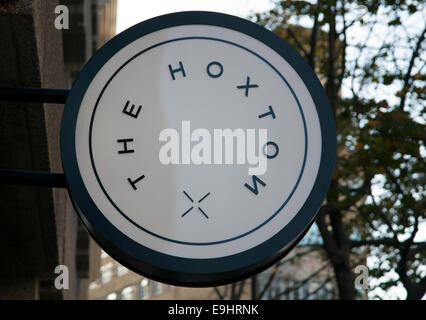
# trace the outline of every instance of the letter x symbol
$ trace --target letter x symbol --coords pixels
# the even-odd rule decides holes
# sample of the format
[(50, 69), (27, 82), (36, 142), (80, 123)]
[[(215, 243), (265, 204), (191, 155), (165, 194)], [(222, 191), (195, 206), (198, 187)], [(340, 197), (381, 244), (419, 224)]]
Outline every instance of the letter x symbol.
[[(209, 218), (207, 214), (203, 211), (201, 207), (198, 206), (199, 202), (200, 203), (211, 194), (210, 193), (209, 191), (208, 193), (204, 195), (201, 199), (197, 201), (197, 205), (198, 209), (207, 219)], [(194, 201), (189, 195), (186, 191), (183, 191), (184, 195), (192, 202), (190, 203), (194, 203)], [(183, 213), (181, 217), (183, 217), (188, 213), (195, 207), (193, 206), (191, 206), (187, 211)]]
[(239, 89), (245, 89), (245, 96), (248, 97), (249, 89), (252, 88), (256, 88), (259, 86), (256, 84), (250, 84), (250, 78), (251, 77), (247, 76), (246, 84), (244, 85), (240, 85), (236, 87)]

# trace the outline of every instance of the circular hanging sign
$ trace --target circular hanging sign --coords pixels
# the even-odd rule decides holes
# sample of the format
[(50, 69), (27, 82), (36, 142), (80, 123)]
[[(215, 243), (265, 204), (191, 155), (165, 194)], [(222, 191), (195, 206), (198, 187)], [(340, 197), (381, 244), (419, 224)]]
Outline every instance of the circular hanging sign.
[(177, 285), (200, 286), (219, 285), (247, 277), (266, 268), (283, 256), (300, 240), (312, 223), (328, 189), (335, 161), (336, 137), (332, 113), (322, 86), (312, 70), (290, 46), (271, 32), (251, 22), (233, 16), (208, 12), (181, 12), (158, 17), (141, 23), (119, 34), (101, 48), (84, 67), (69, 94), (62, 120), (61, 137), (62, 160), (72, 202), (83, 223), (100, 246), (115, 259), (132, 270), (157, 280)]

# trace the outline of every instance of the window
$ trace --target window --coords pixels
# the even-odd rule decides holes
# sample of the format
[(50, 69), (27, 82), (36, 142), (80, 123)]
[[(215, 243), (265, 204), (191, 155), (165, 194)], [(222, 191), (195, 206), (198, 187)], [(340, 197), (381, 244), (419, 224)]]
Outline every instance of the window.
[(272, 288), (271, 293), (272, 294), (271, 299), (280, 299), (281, 297), (281, 289), (280, 287), (281, 281), (276, 281), (272, 284)]
[(313, 281), (311, 284), (310, 292), (311, 296), (310, 294), (309, 300), (317, 300), (319, 299), (318, 295), (318, 291), (321, 284), (321, 283), (317, 281)]
[(118, 265), (117, 269), (117, 273), (118, 277), (122, 276), (128, 273), (128, 269), (125, 267), (121, 265)]
[(301, 285), (297, 282), (294, 282), (293, 287), (294, 288), (293, 293), (293, 298), (291, 299), (295, 300), (299, 300), (300, 298), (300, 289), (302, 288), (298, 287)]
[(293, 300), (295, 299), (294, 282), (292, 280), (288, 280), (288, 294), (287, 296), (288, 300)]
[(101, 279), (102, 283), (106, 283), (110, 281), (112, 278), (112, 270), (106, 270), (102, 272)]
[(142, 299), (147, 299), (149, 296), (149, 292), (148, 287), (149, 281), (147, 279), (143, 279), (140, 283), (139, 292), (139, 298)]
[(110, 263), (104, 265), (100, 267), (101, 273), (101, 282), (104, 283), (105, 283), (109, 282), (112, 278), (113, 274), (113, 270), (112, 269), (113, 265), (110, 261)]
[(118, 298), (118, 294), (114, 292), (112, 293), (111, 293), (106, 296), (106, 300), (117, 300)]
[(334, 299), (333, 287), (331, 283), (328, 283), (324, 286), (323, 290), (322, 295), (323, 293), (323, 299)]
[(279, 283), (280, 297), (279, 299), (282, 300), (287, 300), (288, 293), (285, 291), (288, 289), (286, 284), (286, 280), (282, 278), (281, 278)]
[(94, 282), (91, 282), (89, 286), (89, 290), (92, 290), (98, 288), (99, 286), (97, 281), (92, 281)]
[(156, 282), (154, 281), (152, 284), (152, 294), (154, 295), (158, 295), (162, 293), (162, 283)]
[(135, 290), (134, 286), (130, 286), (125, 288), (121, 291), (121, 300), (132, 300), (134, 297)]
[(301, 290), (302, 291), (301, 296), (300, 298), (303, 299), (310, 299), (310, 298), (309, 294), (310, 296), (311, 289), (310, 291), (311, 283), (309, 282), (305, 282), (302, 287)]

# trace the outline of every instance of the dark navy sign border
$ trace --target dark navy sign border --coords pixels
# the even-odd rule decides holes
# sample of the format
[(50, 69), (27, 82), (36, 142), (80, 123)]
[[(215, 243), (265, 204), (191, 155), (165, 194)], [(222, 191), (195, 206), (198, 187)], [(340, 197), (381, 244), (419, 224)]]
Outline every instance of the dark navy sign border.
[[(313, 222), (317, 212), (326, 194), (332, 177), (336, 154), (336, 132), (332, 112), (327, 98), (319, 80), (300, 55), (283, 40), (267, 30), (247, 20), (224, 14), (209, 12), (180, 12), (157, 17), (138, 24), (119, 34), (103, 46), (89, 61), (80, 73), (68, 97), (61, 124), (61, 153), (63, 166), (73, 204), (83, 223), (94, 238), (112, 257), (127, 267), (151, 278), (176, 285), (199, 286), (213, 286), (239, 280), (266, 268), (286, 254), (301, 238)], [(294, 218), (279, 232), (262, 244), (240, 253), (220, 258), (200, 259), (183, 258), (165, 254), (152, 250), (139, 244), (122, 233), (106, 219), (93, 202), (83, 182), (79, 169), (76, 156), (75, 139), (76, 122), (81, 102), (91, 81), (106, 62), (121, 49), (135, 40), (155, 31), (171, 27), (194, 24), (223, 27), (246, 34), (269, 46), (286, 60), (299, 75), (308, 89), (315, 104), (320, 122), (322, 138), (321, 161), (316, 181), (304, 205)]]
[[(98, 97), (91, 117), (89, 133), (89, 148), (91, 163), (97, 180), (103, 192), (110, 202), (119, 213), (132, 224), (141, 230), (161, 239), (172, 242), (187, 245), (213, 245), (233, 241), (239, 239), (248, 235), (262, 227), (277, 215), (285, 206), (292, 197), (298, 186), (304, 171), (307, 155), (308, 141), (305, 117), (299, 101), (292, 88), (283, 75), (270, 63), (260, 55), (245, 47), (230, 41), (208, 37), (186, 37), (184, 38), (180, 38), (172, 39), (158, 43), (138, 53), (129, 59), (118, 68), (106, 83)], [(188, 242), (171, 239), (153, 232), (141, 226), (127, 216), (111, 198), (105, 189), (98, 174), (93, 157), (92, 146), (92, 134), (93, 124), (97, 108), (104, 92), (114, 77), (129, 63), (142, 54), (161, 45), (183, 40), (207, 40), (223, 42), (240, 48), (249, 52), (264, 62), (275, 71), (288, 87), (296, 102), (302, 119), (304, 132), (304, 144), (305, 142), (303, 160), (301, 169), (295, 184), (289, 195), (280, 207), (268, 218), (263, 222), (254, 228), (240, 235), (227, 239), (210, 242)]]

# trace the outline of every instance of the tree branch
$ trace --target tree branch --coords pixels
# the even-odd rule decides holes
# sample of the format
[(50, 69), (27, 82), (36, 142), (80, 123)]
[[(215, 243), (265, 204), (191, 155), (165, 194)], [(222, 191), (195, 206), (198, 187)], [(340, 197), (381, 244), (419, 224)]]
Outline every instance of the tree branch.
[(231, 300), (235, 300), (235, 294), (236, 284), (235, 282), (231, 284)]
[(294, 41), (297, 46), (303, 53), (305, 57), (306, 58), (307, 58), (309, 54), (308, 53), (301, 43), (299, 41), (292, 31), (291, 30), (289, 26), (287, 26), (287, 30), (286, 28), (287, 33)]
[(354, 205), (364, 197), (369, 194), (371, 187), (371, 180), (374, 176), (370, 174), (366, 174), (366, 176), (363, 182), (362, 186), (356, 189), (350, 189), (351, 192), (355, 192), (355, 195), (344, 200), (342, 205), (336, 209), (341, 210), (346, 211), (347, 210)]
[(256, 299), (257, 300), (258, 300), (262, 299), (264, 295), (267, 291), (271, 285), (274, 279), (275, 278), (278, 271), (278, 268), (277, 263), (274, 267), (273, 272), (270, 274), (267, 282), (260, 293)]
[[(419, 300), (423, 298), (423, 297), (426, 293), (426, 277), (425, 277), (420, 280), (420, 281), (416, 286), (416, 291), (414, 294), (413, 298), (417, 300)], [(408, 296), (407, 297), (408, 299)]]
[[(350, 247), (353, 248), (370, 245), (368, 246), (378, 246), (382, 245), (387, 246), (398, 248), (402, 247), (406, 244), (406, 240), (405, 242), (401, 242), (394, 240), (396, 239), (388, 238), (384, 238), (382, 239), (360, 240), (351, 240), (350, 243)], [(413, 242), (412, 245), (416, 245), (420, 248), (426, 248), (426, 242)]]
[(407, 93), (410, 86), (410, 78), (412, 70), (414, 66), (415, 59), (419, 56), (420, 49), (425, 37), (426, 30), (426, 26), (422, 32), (417, 42), (414, 50), (411, 56), (411, 57), (408, 68), (403, 81), (403, 86), (402, 90), (403, 92), (401, 97), (399, 109), (402, 111), (404, 109)]
[(310, 292), (304, 297), (303, 296), (303, 300), (305, 300), (309, 298), (310, 297), (315, 294), (323, 288), (330, 282), (331, 278), (332, 277), (328, 277), (325, 279), (326, 280), (322, 282), (320, 286), (319, 286), (314, 290)]
[(327, 225), (325, 220), (325, 216), (331, 211), (335, 210), (334, 206), (332, 206), (328, 204), (326, 204), (321, 207), (318, 214), (316, 222), (324, 242), (324, 247), (328, 254), (330, 255), (339, 253), (339, 249), (335, 241), (335, 240), (330, 232), (327, 228)]
[(393, 236), (393, 240), (397, 243), (401, 243), (400, 242), (398, 238), (398, 235), (393, 226), (391, 222), (384, 212), (379, 208), (372, 194), (372, 191), (370, 187), (370, 196), (372, 200), (372, 202), (375, 208), (378, 212), (379, 214), (385, 222), (386, 224)]
[(216, 287), (214, 287), (214, 289), (216, 293), (220, 300), (224, 300), (224, 295), (221, 294), (220, 290)]
[(401, 186), (398, 182), (396, 178), (392, 173), (387, 167), (384, 167), (386, 173), (389, 177), (391, 180), (395, 185), (397, 189), (397, 191), (403, 195), (404, 195), (404, 192)]
[(283, 295), (287, 294), (289, 292), (294, 291), (299, 289), (306, 283), (316, 276), (322, 271), (330, 265), (330, 262), (328, 262), (326, 263), (310, 275), (304, 279), (300, 282), (298, 282), (298, 285), (294, 287), (290, 288), (289, 288), (278, 294), (272, 299), (275, 300), (282, 296)]
[(335, 6), (333, 11), (333, 5), (331, 5), (328, 10), (330, 11), (329, 13), (330, 19), (329, 23), (328, 42), (328, 67), (326, 89), (327, 93), (333, 112), (334, 116), (336, 116), (336, 108), (337, 98), (335, 70), (336, 52), (336, 27)]
[(347, 46), (346, 29), (345, 9), (344, 2), (342, 4), (342, 10), (341, 14), (343, 22), (343, 44), (341, 58), (341, 70), (340, 74), (338, 78), (337, 91), (339, 91), (341, 87), (346, 69), (346, 50)]
[(239, 288), (236, 295), (234, 299), (237, 300), (239, 300), (241, 297), (243, 290), (243, 289), (245, 285), (245, 281), (247, 280), (241, 280), (243, 281), (239, 282)]
[(315, 60), (316, 48), (317, 40), (318, 28), (319, 20), (318, 22), (320, 10), (320, 3), (318, 3), (318, 5), (317, 9), (315, 13), (313, 27), (311, 32), (310, 41), (310, 51), (308, 55), (307, 54), (307, 59), (308, 63), (315, 72)]
[(304, 256), (315, 251), (319, 248), (323, 248), (322, 247), (314, 246), (316, 247), (312, 247), (308, 250), (302, 251), (304, 252), (299, 252), (287, 259), (282, 260), (275, 264), (273, 270), (269, 276), (268, 279), (259, 295), (255, 299), (258, 300), (262, 299), (264, 295), (267, 291), (273, 282), (273, 281), (278, 273), (278, 269), (283, 265), (296, 259)]

